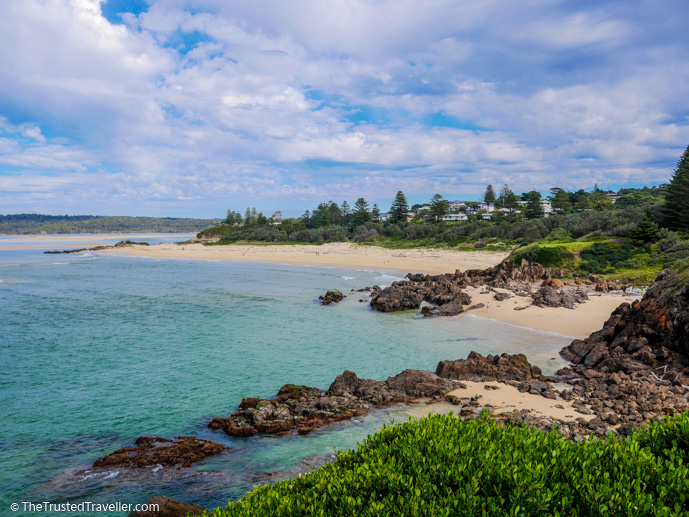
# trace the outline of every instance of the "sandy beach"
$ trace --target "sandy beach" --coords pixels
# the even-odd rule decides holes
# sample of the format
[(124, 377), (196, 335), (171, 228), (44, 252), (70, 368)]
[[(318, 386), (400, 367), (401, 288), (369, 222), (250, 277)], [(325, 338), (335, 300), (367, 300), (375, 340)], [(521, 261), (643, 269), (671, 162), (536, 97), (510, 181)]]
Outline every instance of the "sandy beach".
[(508, 254), (503, 252), (461, 252), (433, 249), (409, 249), (399, 250), (345, 243), (329, 243), (317, 246), (309, 245), (245, 245), (239, 244), (215, 246), (207, 246), (197, 243), (180, 245), (174, 244), (162, 244), (148, 247), (142, 246), (108, 250), (100, 253), (122, 253), (161, 258), (181, 258), (268, 262), (330, 266), (361, 269), (378, 269), (435, 274), (453, 272), (457, 269), (484, 269), (495, 265), (502, 261)]
[[(484, 269), (499, 264), (508, 253), (474, 251), (466, 252), (432, 249), (395, 250), (372, 246), (363, 246), (347, 243), (331, 243), (318, 246), (300, 245), (240, 245), (210, 246), (194, 243), (190, 244), (163, 244), (112, 249), (99, 252), (133, 255), (158, 258), (179, 258), (240, 261), (251, 261), (345, 267), (344, 268), (394, 270), (404, 273), (415, 272), (438, 274), (470, 269)], [(531, 298), (515, 296), (502, 302), (495, 301), (492, 293), (480, 294), (481, 289), (470, 289), (466, 291), (472, 296), (472, 304), (484, 303), (486, 307), (473, 310), (467, 314), (473, 317), (496, 319), (526, 327), (553, 332), (581, 339), (600, 329), (615, 308), (624, 302), (631, 302), (640, 297), (611, 294), (591, 296), (589, 300), (573, 309), (541, 307), (531, 306)], [(523, 310), (513, 310), (518, 307), (529, 307)]]

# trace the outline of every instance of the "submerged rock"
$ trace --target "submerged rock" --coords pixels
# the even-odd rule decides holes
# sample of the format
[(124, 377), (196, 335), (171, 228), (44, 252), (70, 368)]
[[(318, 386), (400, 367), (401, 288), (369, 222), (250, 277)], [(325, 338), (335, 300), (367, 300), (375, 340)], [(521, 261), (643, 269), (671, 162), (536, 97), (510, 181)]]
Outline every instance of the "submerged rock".
[(114, 452), (95, 461), (92, 468), (126, 467), (131, 468), (140, 468), (158, 465), (169, 467), (178, 465), (189, 467), (194, 463), (208, 456), (220, 453), (226, 450), (225, 446), (214, 442), (193, 437), (179, 436), (172, 440), (158, 437), (141, 436), (135, 442), (136, 446), (119, 449)]
[(131, 511), (127, 517), (176, 517), (199, 516), (203, 515), (206, 509), (196, 504), (190, 503), (186, 503), (173, 499), (162, 496), (153, 496), (147, 502), (148, 506), (157, 505), (158, 510), (136, 511)]

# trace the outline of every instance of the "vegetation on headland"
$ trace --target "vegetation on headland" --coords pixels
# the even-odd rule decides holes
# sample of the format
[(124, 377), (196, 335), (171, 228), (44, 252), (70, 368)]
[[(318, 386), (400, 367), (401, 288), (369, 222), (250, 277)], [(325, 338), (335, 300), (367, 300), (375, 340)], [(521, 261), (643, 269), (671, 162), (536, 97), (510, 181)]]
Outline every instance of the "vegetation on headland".
[(87, 215), (79, 216), (56, 216), (37, 214), (16, 214), (12, 215), (0, 215), (0, 234), (68, 234), (91, 233), (122, 233), (143, 232), (166, 233), (196, 233), (211, 225), (215, 224), (216, 220), (210, 219), (166, 218), (118, 216), (91, 216)]
[[(467, 202), (453, 208), (467, 220), (456, 222), (444, 220), (452, 205), (441, 196), (435, 194), (428, 204), (409, 207), (404, 193), (398, 192), (387, 214), (381, 214), (376, 204), (371, 208), (364, 198), (357, 199), (352, 208), (346, 200), (340, 205), (332, 201), (320, 204), (312, 211), (307, 211), (299, 218), (283, 219), (278, 211), (269, 218), (254, 209), (247, 209), (245, 215), (229, 210), (224, 221), (199, 233), (198, 238), (226, 243), (246, 242), (318, 244), (329, 242), (351, 242), (395, 248), (436, 247), (464, 250), (512, 251), (512, 258), (536, 261), (556, 269), (556, 276), (568, 278), (597, 275), (600, 279), (649, 284), (660, 270), (689, 255), (689, 242), (681, 239), (689, 233), (689, 147), (678, 163), (671, 183), (657, 187), (623, 188), (615, 192), (601, 190), (569, 192), (560, 188), (552, 188), (546, 201), (537, 190), (516, 195), (506, 184), (497, 194), (491, 184), (486, 188), (483, 204)], [(547, 218), (544, 207), (549, 211)]]
[(451, 415), (431, 416), (399, 425), (384, 427), (354, 450), (338, 454), (337, 461), (305, 476), (258, 488), (240, 500), (212, 513), (216, 517), (255, 516), (420, 515), (647, 515), (668, 516), (689, 515), (689, 414), (685, 413), (641, 428), (629, 438), (591, 439), (577, 443), (565, 440), (555, 431), (548, 434), (533, 429), (510, 426), (503, 428), (485, 415), (475, 421), (464, 421)]

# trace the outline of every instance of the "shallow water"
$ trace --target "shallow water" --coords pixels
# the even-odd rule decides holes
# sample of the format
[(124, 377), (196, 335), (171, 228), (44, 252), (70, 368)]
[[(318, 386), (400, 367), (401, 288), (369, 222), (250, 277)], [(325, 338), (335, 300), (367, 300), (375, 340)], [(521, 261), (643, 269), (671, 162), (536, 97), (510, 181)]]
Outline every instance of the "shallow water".
[[(388, 284), (399, 278), (399, 273), (257, 263), (159, 259), (91, 254), (45, 255), (35, 250), (3, 250), (0, 242), (0, 360), (4, 374), (0, 380), (0, 507), (4, 509), (13, 501), (79, 502), (84, 500), (144, 502), (152, 495), (164, 494), (212, 508), (238, 498), (264, 479), (261, 473), (290, 469), (306, 457), (351, 448), (391, 419), (406, 420), (405, 408), (393, 408), (303, 436), (232, 438), (205, 428), (211, 417), (231, 414), (243, 396), (271, 396), (286, 382), (305, 384), (326, 389), (337, 375), (350, 368), (361, 377), (383, 379), (410, 367), (434, 371), (439, 360), (463, 358), (473, 349), (482, 353), (523, 352), (548, 372), (561, 366), (556, 352), (570, 340), (566, 337), (466, 315), (451, 318), (423, 319), (414, 313), (378, 314), (359, 301), (366, 293), (349, 293), (350, 288)], [(81, 473), (98, 457), (130, 444), (141, 434), (198, 436), (226, 444), (233, 450), (188, 469), (138, 472), (116, 471)], [(316, 298), (328, 289), (340, 289), (350, 296), (336, 306), (320, 307)]]

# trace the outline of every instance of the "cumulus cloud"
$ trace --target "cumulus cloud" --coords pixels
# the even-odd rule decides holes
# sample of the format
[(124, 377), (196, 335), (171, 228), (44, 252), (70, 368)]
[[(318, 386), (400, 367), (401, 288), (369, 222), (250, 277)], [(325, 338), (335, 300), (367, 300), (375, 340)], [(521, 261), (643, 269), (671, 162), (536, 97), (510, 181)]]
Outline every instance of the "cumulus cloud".
[(103, 0), (29, 0), (0, 4), (0, 191), (14, 193), (0, 197), (0, 212), (24, 211), (36, 205), (61, 214), (65, 211), (213, 216), (232, 206), (266, 203), (266, 211), (288, 207), (296, 212), (325, 199), (352, 200), (362, 195), (386, 203), (399, 188), (421, 197), (437, 192), (454, 197), (478, 195), (488, 183), (508, 183), (516, 190), (626, 185), (666, 182), (678, 157), (689, 142), (689, 115), (686, 104), (689, 65), (684, 58), (689, 46), (683, 33), (689, 16), (681, 1), (584, 3), (433, 0), (425, 3), (399, 0), (225, 2), (220, 0), (151, 0), (145, 8), (129, 11), (124, 1), (119, 15), (104, 15)]

